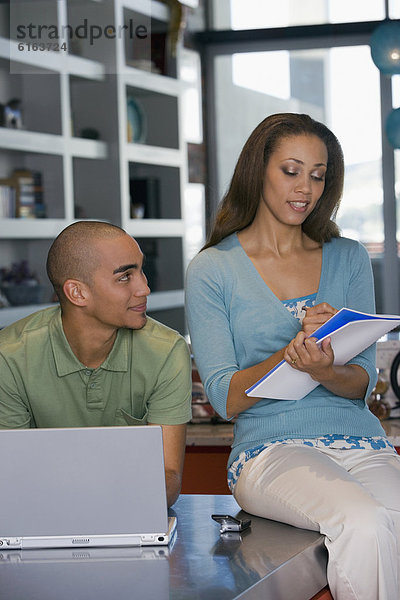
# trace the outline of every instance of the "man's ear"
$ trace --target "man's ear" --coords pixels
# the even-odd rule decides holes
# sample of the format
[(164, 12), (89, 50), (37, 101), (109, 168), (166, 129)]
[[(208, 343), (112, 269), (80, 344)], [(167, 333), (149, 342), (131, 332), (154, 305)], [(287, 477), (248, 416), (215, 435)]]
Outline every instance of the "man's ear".
[(65, 296), (68, 301), (77, 306), (86, 306), (89, 296), (89, 290), (88, 286), (84, 283), (78, 280), (68, 279), (63, 285), (63, 291)]

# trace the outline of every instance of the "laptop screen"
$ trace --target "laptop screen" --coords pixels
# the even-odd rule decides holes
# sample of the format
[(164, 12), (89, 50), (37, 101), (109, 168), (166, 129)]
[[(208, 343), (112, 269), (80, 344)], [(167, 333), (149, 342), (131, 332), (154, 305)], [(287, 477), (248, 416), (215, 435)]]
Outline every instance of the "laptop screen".
[(0, 454), (3, 458), (1, 466), (2, 493), (0, 497), (0, 536), (63, 536), (147, 534), (153, 532), (167, 532), (168, 524), (161, 426), (139, 426), (138, 427), (4, 430), (0, 430)]

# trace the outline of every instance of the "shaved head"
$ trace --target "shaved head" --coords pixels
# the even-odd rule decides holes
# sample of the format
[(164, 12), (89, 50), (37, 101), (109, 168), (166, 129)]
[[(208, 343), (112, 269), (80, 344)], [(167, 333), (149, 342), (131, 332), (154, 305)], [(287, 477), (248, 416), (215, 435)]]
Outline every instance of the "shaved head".
[(102, 240), (111, 239), (127, 235), (125, 231), (119, 227), (108, 223), (93, 221), (80, 221), (69, 226), (60, 233), (51, 246), (48, 255), (46, 268), (48, 276), (62, 304), (64, 300), (63, 284), (69, 279), (76, 279), (88, 285), (91, 284), (93, 274), (99, 266), (101, 261), (98, 245)]

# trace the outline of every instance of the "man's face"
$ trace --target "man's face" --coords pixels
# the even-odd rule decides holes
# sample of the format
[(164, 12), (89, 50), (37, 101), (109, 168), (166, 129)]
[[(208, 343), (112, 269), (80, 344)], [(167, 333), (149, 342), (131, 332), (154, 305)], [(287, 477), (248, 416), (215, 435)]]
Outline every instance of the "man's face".
[(150, 292), (147, 281), (142, 269), (143, 263), (143, 255), (137, 243), (128, 235), (123, 235), (118, 237), (99, 241), (95, 243), (94, 249), (96, 256), (97, 267), (92, 276), (92, 280), (89, 286), (89, 299), (87, 307), (87, 314), (101, 325), (112, 328), (121, 328), (140, 329), (146, 324), (146, 311), (147, 297)]

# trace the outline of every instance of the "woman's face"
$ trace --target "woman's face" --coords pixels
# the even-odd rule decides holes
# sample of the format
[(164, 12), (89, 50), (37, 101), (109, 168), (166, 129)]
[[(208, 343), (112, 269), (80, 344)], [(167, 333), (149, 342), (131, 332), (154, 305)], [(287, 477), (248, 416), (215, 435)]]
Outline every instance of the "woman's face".
[(301, 225), (316, 205), (324, 190), (328, 156), (327, 150), (323, 141), (315, 135), (298, 135), (282, 139), (274, 152), (270, 156), (265, 172), (262, 195), (259, 210), (281, 223), (291, 225)]

